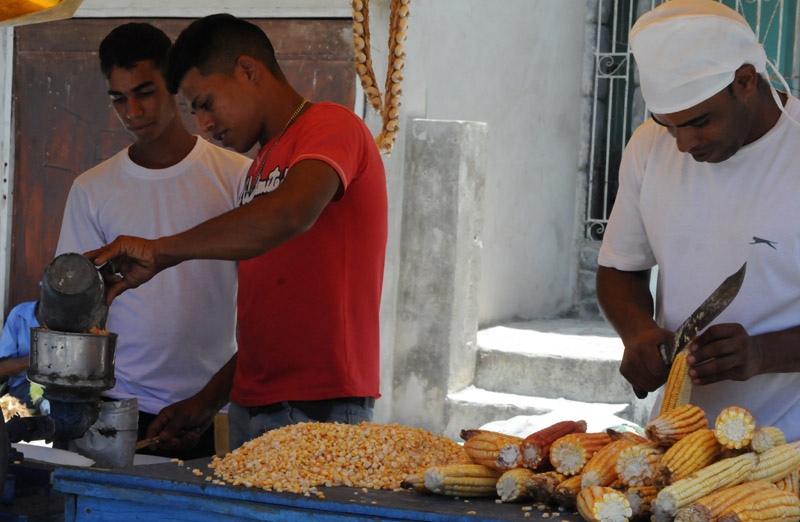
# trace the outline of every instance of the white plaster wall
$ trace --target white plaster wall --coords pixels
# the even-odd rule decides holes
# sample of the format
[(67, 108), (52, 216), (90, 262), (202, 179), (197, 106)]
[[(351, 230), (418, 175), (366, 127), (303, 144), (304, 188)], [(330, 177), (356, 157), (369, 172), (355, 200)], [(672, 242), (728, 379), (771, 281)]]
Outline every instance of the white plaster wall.
[(411, 4), (404, 98), (408, 117), (481, 121), (489, 123), (489, 148), (480, 293), (479, 320), (483, 326), (515, 318), (551, 317), (566, 311), (572, 306), (577, 256), (575, 238), (575, 194), (580, 124), (580, 88), (584, 43), (585, 0), (416, 0)]

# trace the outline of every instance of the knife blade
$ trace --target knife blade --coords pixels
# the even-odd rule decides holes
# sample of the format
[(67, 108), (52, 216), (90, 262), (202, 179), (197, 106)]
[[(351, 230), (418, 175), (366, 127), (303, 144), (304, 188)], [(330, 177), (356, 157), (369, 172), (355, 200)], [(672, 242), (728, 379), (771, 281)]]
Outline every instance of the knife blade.
[[(670, 369), (677, 353), (689, 344), (694, 337), (724, 311), (737, 295), (743, 282), (746, 270), (746, 261), (739, 270), (725, 279), (712, 293), (676, 330), (671, 343), (662, 343), (657, 346), (662, 362)], [(647, 391), (639, 389), (634, 386), (633, 390), (638, 399), (644, 399), (649, 395)]]
[(745, 262), (738, 271), (726, 278), (712, 293), (676, 330), (671, 343), (658, 345), (659, 353), (666, 367), (671, 367), (677, 353), (688, 345), (695, 336), (706, 327), (724, 311), (737, 295), (744, 280), (747, 262)]

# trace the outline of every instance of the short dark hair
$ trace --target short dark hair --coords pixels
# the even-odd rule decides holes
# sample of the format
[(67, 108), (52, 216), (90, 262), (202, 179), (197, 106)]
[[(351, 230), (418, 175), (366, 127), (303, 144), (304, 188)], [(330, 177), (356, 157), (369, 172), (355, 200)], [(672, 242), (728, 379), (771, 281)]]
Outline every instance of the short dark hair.
[(167, 87), (171, 93), (177, 93), (181, 82), (189, 70), (196, 68), (204, 75), (214, 73), (227, 73), (233, 70), (239, 57), (243, 55), (250, 56), (263, 62), (270, 72), (278, 78), (283, 79), (283, 74), (275, 58), (274, 49), (269, 39), (261, 28), (245, 20), (223, 13), (208, 16), (195, 21), (182, 31), (169, 53), (166, 77)]
[(170, 38), (161, 30), (147, 23), (128, 23), (119, 26), (112, 30), (102, 41), (99, 48), (99, 54), (101, 71), (108, 79), (114, 66), (129, 69), (135, 67), (137, 63), (146, 60), (152, 60), (159, 71), (163, 74), (166, 70), (167, 58), (171, 43)]

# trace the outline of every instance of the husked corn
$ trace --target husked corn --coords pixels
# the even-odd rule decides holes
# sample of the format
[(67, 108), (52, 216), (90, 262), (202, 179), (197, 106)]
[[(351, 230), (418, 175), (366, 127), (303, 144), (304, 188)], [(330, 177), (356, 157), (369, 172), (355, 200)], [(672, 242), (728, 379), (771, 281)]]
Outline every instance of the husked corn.
[(611, 488), (599, 486), (592, 486), (581, 489), (577, 496), (576, 501), (576, 505), (579, 512), (587, 522), (626, 522), (632, 515), (632, 511), (630, 503), (624, 494)]
[(753, 496), (748, 498), (733, 505), (718, 518), (719, 522), (795, 522), (800, 520), (800, 499), (795, 495), (789, 492), (775, 488), (763, 490)]
[(752, 440), (755, 430), (755, 420), (751, 413), (745, 409), (737, 406), (731, 406), (722, 410), (717, 417), (715, 424), (715, 435), (720, 444), (726, 448), (731, 449), (740, 449), (748, 446)]
[(777, 427), (771, 426), (756, 428), (751, 443), (751, 448), (757, 453), (762, 453), (775, 446), (781, 445), (787, 443), (784, 432)]
[(657, 495), (657, 490), (655, 486), (634, 486), (626, 489), (624, 493), (631, 506), (632, 514), (633, 517), (639, 517), (651, 511), (651, 504), (655, 499)]
[(677, 407), (661, 414), (650, 422), (646, 427), (646, 433), (649, 439), (652, 441), (669, 446), (695, 431), (708, 428), (708, 422), (702, 409), (696, 406), (686, 404)]
[(742, 482), (758, 460), (755, 453), (748, 453), (737, 457), (724, 459), (703, 468), (685, 478), (679, 480), (659, 491), (656, 499), (653, 503), (653, 522), (665, 522), (671, 520), (677, 513), (679, 509), (717, 490), (737, 485)]
[(566, 475), (573, 475), (581, 473), (582, 469), (595, 453), (611, 442), (611, 437), (606, 433), (571, 433), (556, 440), (552, 445), (550, 451), (550, 462), (556, 470)]
[(617, 460), (616, 470), (619, 477), (626, 486), (640, 486), (651, 485), (653, 481), (655, 466), (659, 461), (664, 453), (664, 448), (658, 444), (652, 443), (639, 444), (623, 449)]
[(656, 486), (664, 487), (712, 463), (719, 455), (722, 448), (717, 440), (713, 430), (702, 429), (694, 432), (681, 439), (667, 450), (655, 467), (654, 474), (654, 482)]
[(788, 491), (793, 493), (800, 498), (800, 467), (782, 479), (775, 482), (776, 487), (783, 490)]
[(433, 435), (423, 430), (394, 424), (386, 425), (365, 422), (358, 425), (331, 423), (301, 423), (273, 430), (246, 443), (223, 458), (214, 457), (210, 465), (217, 477), (230, 484), (297, 493), (316, 492), (316, 486), (345, 486), (381, 489), (397, 489), (405, 477), (438, 465), (469, 462), (469, 458), (459, 445), (447, 438)]
[(675, 522), (709, 522), (716, 521), (722, 513), (726, 511), (735, 504), (745, 499), (750, 498), (765, 489), (773, 488), (776, 486), (764, 481), (754, 481), (715, 491), (679, 509), (675, 517)]
[(758, 460), (756, 466), (751, 469), (744, 481), (764, 480), (770, 482), (776, 482), (784, 478), (790, 474), (800, 466), (800, 451), (795, 450), (793, 447), (787, 444), (783, 444), (772, 448), (758, 455)]

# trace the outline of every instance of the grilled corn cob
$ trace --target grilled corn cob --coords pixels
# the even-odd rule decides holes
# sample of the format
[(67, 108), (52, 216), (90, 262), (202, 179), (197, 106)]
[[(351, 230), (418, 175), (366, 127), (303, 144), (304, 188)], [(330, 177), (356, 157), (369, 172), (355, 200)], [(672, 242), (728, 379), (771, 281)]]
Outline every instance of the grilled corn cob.
[(442, 466), (434, 466), (427, 469), (424, 475), (424, 485), (431, 492), (444, 495), (468, 497), (479, 496), (496, 496), (496, 485), (500, 474), (497, 470), (478, 464), (453, 464)]
[(682, 438), (699, 429), (704, 429), (708, 428), (708, 422), (702, 409), (696, 406), (686, 404), (675, 408), (653, 419), (646, 427), (646, 434), (651, 441), (657, 442), (668, 446), (674, 444)]
[(630, 503), (624, 494), (611, 488), (598, 486), (583, 488), (578, 494), (576, 500), (576, 504), (578, 511), (587, 522), (626, 522), (632, 515), (632, 511)]
[(686, 477), (690, 474), (712, 463), (720, 453), (722, 449), (717, 440), (713, 430), (703, 429), (694, 432), (681, 439), (666, 451), (656, 466), (654, 472), (654, 482), (657, 487), (664, 487), (676, 481)]
[(800, 498), (800, 469), (797, 469), (782, 479), (775, 483), (776, 487), (783, 490), (792, 492)]
[(733, 505), (719, 517), (719, 522), (763, 522), (796, 521), (800, 519), (800, 499), (792, 493), (774, 488), (770, 488), (759, 492)]
[(664, 522), (674, 517), (679, 509), (702, 497), (719, 489), (733, 486), (741, 483), (758, 460), (755, 453), (748, 453), (737, 457), (722, 460), (705, 467), (685, 478), (677, 481), (661, 490), (653, 504), (653, 512), (654, 522)]
[(637, 486), (635, 487), (631, 487), (625, 490), (625, 495), (631, 506), (633, 517), (638, 517), (650, 512), (651, 510), (651, 505), (657, 494), (657, 489), (653, 486)]
[(733, 505), (765, 489), (774, 488), (773, 484), (763, 481), (755, 481), (719, 490), (703, 497), (678, 510), (674, 522), (711, 522), (716, 520), (719, 516)]
[(750, 443), (753, 437), (755, 429), (755, 420), (750, 412), (743, 408), (736, 406), (731, 406), (722, 410), (717, 417), (715, 423), (715, 434), (721, 445), (729, 449), (738, 449), (747, 447)]
[(611, 442), (598, 451), (587, 463), (583, 469), (581, 486), (584, 488), (591, 486), (608, 486), (618, 478), (618, 474), (616, 470), (617, 463), (621, 452), (625, 449), (635, 445), (635, 442), (626, 438)]
[(688, 354), (688, 350), (684, 349), (676, 355), (669, 373), (662, 402), (659, 413), (661, 415), (679, 406), (685, 405), (689, 403), (692, 389), (692, 383), (688, 373), (689, 367), (686, 358)]
[(525, 468), (516, 468), (504, 472), (497, 481), (496, 488), (497, 494), (503, 502), (511, 502), (531, 498), (531, 482), (534, 472)]
[(523, 439), (487, 431), (482, 431), (469, 437), (464, 444), (464, 449), (473, 462), (499, 470), (505, 470), (517, 467), (521, 462), (521, 456), (519, 445)]
[(549, 503), (555, 492), (556, 487), (562, 482), (567, 479), (567, 476), (556, 471), (551, 471), (542, 473), (535, 473), (531, 478), (529, 488), (532, 500), (536, 502), (545, 503)]
[(626, 486), (641, 486), (652, 485), (653, 481), (656, 464), (660, 461), (665, 451), (663, 447), (655, 443), (647, 443), (643, 444), (637, 444), (622, 450), (617, 461), (616, 470), (619, 477)]
[(554, 442), (550, 450), (550, 460), (554, 468), (558, 471), (566, 475), (574, 475), (580, 473), (584, 466), (593, 455), (603, 447), (612, 441), (610, 437), (607, 433), (573, 433), (560, 438)]
[(570, 433), (584, 433), (586, 430), (586, 422), (582, 420), (577, 421), (561, 421), (527, 436), (520, 445), (522, 457), (523, 466), (529, 469), (535, 470), (548, 462), (549, 452), (551, 445), (558, 439)]
[(784, 478), (800, 467), (800, 451), (795, 450), (793, 447), (787, 444), (783, 444), (772, 448), (758, 455), (758, 462), (750, 471), (744, 481), (764, 480), (770, 482), (776, 482)]
[(577, 496), (581, 489), (581, 475), (576, 475), (566, 479), (557, 486), (553, 495), (553, 500), (560, 506), (566, 508), (573, 508), (575, 505)]
[(772, 447), (787, 443), (785, 435), (779, 428), (772, 426), (767, 426), (756, 429), (751, 442), (751, 448), (757, 453), (762, 453)]

